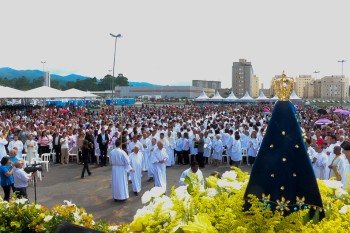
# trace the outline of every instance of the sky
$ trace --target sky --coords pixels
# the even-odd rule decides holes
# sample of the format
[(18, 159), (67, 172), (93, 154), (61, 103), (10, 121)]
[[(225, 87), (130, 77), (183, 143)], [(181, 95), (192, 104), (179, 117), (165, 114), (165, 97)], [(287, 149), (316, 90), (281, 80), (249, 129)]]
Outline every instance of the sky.
[(148, 82), (163, 85), (190, 85), (193, 79), (222, 81), (222, 88), (232, 87), (232, 63), (242, 58), (252, 62), (254, 73), (267, 88), (270, 84), (271, 78), (285, 70), (287, 76), (310, 75), (317, 76), (312, 72), (320, 71), (317, 77), (341, 74), (341, 64), (338, 60), (348, 60), (344, 65), (344, 74), (349, 77), (350, 71), (350, 34), (349, 30), (350, 14), (350, 1), (346, 0), (248, 0), (244, 1), (228, 0), (213, 1), (203, 0), (180, 0), (174, 1), (154, 0), (114, 1), (80, 0), (37, 0), (29, 1), (25, 0), (11, 1), (0, 0), (0, 67), (10, 67), (16, 69), (43, 69), (41, 61), (46, 61), (45, 69), (55, 74), (66, 75), (73, 73), (91, 77), (102, 78), (113, 69), (114, 39), (108, 34), (112, 33), (123, 35), (117, 42), (115, 74), (122, 73), (132, 82)]

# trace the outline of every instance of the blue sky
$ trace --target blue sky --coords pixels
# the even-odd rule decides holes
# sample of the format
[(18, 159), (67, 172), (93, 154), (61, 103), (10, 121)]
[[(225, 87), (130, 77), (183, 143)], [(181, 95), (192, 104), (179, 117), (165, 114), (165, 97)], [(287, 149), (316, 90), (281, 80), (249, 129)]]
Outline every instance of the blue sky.
[[(0, 19), (1, 24), (0, 67), (11, 67), (17, 69), (42, 69), (41, 61), (46, 61), (46, 69), (52, 72), (64, 75), (72, 73), (100, 78), (107, 74), (113, 64), (114, 40), (108, 33), (122, 34), (123, 38), (119, 39), (117, 46), (116, 73), (122, 73), (132, 81), (148, 82), (160, 84), (190, 84), (192, 79), (217, 80), (221, 81), (223, 87), (231, 87), (231, 63), (243, 57), (252, 62), (255, 73), (265, 85), (269, 85), (271, 77), (285, 70), (287, 75), (293, 77), (304, 74), (312, 74), (316, 70), (320, 71), (318, 77), (341, 74), (341, 66), (337, 61), (341, 59), (350, 60), (350, 35), (348, 29), (350, 2), (343, 0), (328, 1), (324, 0), (303, 0), (285, 1), (281, 0), (221, 1), (193, 0), (163, 1), (159, 0), (137, 1), (88, 1), (76, 0), (46, 1), (40, 0), (24, 1), (2, 1)], [(349, 77), (350, 61), (344, 64), (344, 74)]]

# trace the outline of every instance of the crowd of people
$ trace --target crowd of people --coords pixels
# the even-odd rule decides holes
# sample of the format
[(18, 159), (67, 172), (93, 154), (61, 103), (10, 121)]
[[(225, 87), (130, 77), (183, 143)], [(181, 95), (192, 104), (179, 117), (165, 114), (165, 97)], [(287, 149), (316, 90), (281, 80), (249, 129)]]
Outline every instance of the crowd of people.
[[(231, 165), (240, 166), (243, 159), (248, 166), (253, 165), (266, 130), (271, 114), (266, 109), (273, 109), (272, 105), (262, 104), (258, 106), (215, 106), (211, 105), (203, 106), (188, 105), (180, 106), (126, 106), (119, 108), (104, 106), (98, 110), (94, 110), (80, 106), (60, 108), (51, 105), (45, 108), (23, 107), (0, 107), (0, 176), (6, 199), (8, 199), (11, 187), (15, 188), (15, 169), (23, 169), (21, 164), (45, 153), (54, 153), (55, 163), (63, 165), (69, 163), (69, 154), (75, 150), (79, 155), (76, 162), (83, 164), (81, 178), (85, 178), (85, 171), (90, 176), (89, 164), (96, 166), (106, 166), (108, 161), (112, 166), (112, 181), (113, 199), (118, 200), (125, 200), (129, 197), (128, 182), (131, 181), (134, 194), (138, 195), (141, 190), (141, 178), (143, 173), (147, 174), (149, 182), (166, 189), (166, 168), (172, 166), (191, 165), (192, 171), (199, 171), (207, 166), (217, 166), (227, 160)], [(350, 169), (347, 154), (350, 149), (349, 130), (350, 117), (335, 113), (333, 108), (328, 108), (326, 112), (318, 113), (316, 108), (308, 107), (298, 107), (297, 118), (304, 133), (309, 156), (317, 178), (322, 179), (329, 179), (333, 177), (345, 183)], [(329, 119), (333, 122), (324, 126), (315, 123), (320, 117)], [(17, 160), (22, 161), (16, 166), (10, 166)], [(32, 176), (26, 176), (29, 182)]]

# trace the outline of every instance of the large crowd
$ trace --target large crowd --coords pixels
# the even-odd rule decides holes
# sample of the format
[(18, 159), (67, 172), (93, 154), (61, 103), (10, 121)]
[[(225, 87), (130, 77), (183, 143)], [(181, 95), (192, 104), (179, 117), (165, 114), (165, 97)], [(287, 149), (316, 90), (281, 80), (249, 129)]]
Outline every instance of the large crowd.
[[(147, 174), (149, 182), (166, 189), (166, 167), (173, 166), (191, 165), (192, 172), (195, 173), (207, 166), (217, 166), (225, 162), (238, 167), (243, 163), (253, 166), (266, 130), (273, 106), (262, 104), (258, 106), (217, 106), (213, 105), (201, 106), (190, 105), (178, 106), (125, 106), (118, 108), (111, 106), (103, 106), (99, 109), (95, 110), (81, 106), (58, 107), (48, 106), (44, 108), (28, 107), (0, 107), (0, 174), (5, 200), (9, 200), (11, 188), (18, 191), (25, 186), (25, 182), (16, 185), (16, 179), (29, 180), (33, 177), (20, 172), (21, 177), (16, 177), (16, 172), (36, 158), (40, 158), (45, 154), (49, 153), (55, 163), (64, 165), (70, 162), (70, 154), (77, 154), (76, 158), (77, 162), (83, 164), (81, 178), (85, 178), (85, 172), (91, 175), (90, 166), (106, 166), (108, 161), (112, 166), (112, 179), (113, 199), (124, 200), (128, 198), (128, 180), (132, 181), (132, 189), (136, 196), (141, 190), (141, 180), (142, 172)], [(334, 108), (330, 107), (320, 112), (316, 108), (298, 106), (297, 111), (297, 119), (304, 134), (308, 153), (317, 178), (322, 179), (334, 178), (346, 184), (349, 171), (349, 162), (345, 151), (350, 150), (350, 118), (346, 115), (334, 113)], [(321, 125), (315, 123), (321, 118), (327, 118), (333, 122)], [(179, 184), (184, 184), (182, 179)]]

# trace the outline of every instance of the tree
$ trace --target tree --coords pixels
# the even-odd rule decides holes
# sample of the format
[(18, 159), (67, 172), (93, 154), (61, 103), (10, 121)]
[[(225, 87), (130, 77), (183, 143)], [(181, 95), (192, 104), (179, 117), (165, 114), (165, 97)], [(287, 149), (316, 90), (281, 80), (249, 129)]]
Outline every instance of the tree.
[(115, 86), (127, 86), (129, 85), (128, 80), (128, 78), (123, 76), (123, 74), (118, 74), (118, 76), (116, 78), (115, 82)]

